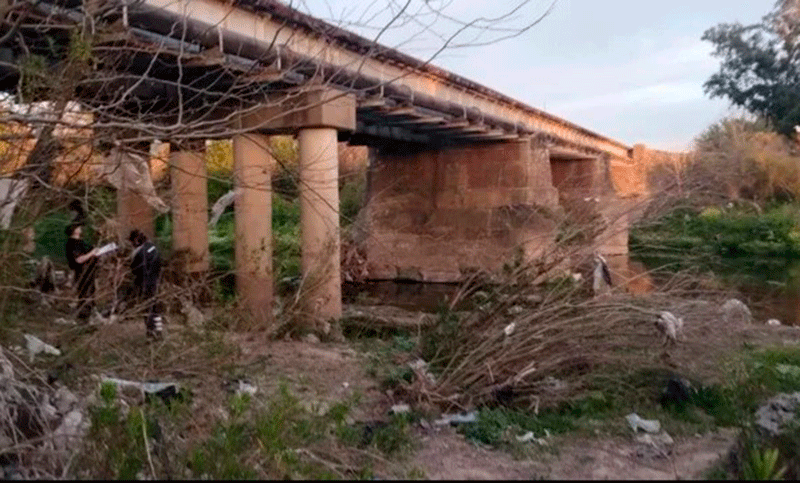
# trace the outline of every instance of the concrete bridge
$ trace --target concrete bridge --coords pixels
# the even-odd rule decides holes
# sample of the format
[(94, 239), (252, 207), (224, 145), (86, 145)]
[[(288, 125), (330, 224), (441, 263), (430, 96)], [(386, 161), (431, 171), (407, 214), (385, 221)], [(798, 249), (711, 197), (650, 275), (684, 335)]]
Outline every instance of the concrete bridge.
[[(266, 135), (295, 134), (299, 140), (302, 234), (302, 270), (310, 282), (308, 309), (323, 318), (341, 315), (339, 251), (337, 142), (371, 146), (368, 188), (366, 249), (371, 277), (453, 282), (472, 269), (497, 269), (515, 253), (529, 260), (539, 256), (556, 238), (553, 212), (590, 212), (604, 219), (608, 232), (616, 235), (597, 241), (606, 253), (625, 253), (628, 247), (624, 196), (642, 194), (641, 170), (648, 152), (643, 146), (631, 147), (520, 102), (484, 86), (301, 13), (273, 0), (168, 0), (110, 1), (44, 0), (28, 8), (29, 20), (18, 29), (35, 51), (44, 33), (69, 44), (69, 30), (62, 25), (87, 25), (87, 19), (103, 19), (93, 38), (92, 51), (102, 59), (109, 46), (125, 50), (125, 58), (105, 67), (122, 75), (114, 84), (85, 82), (75, 96), (98, 121), (135, 116), (137, 123), (161, 127), (165, 141), (172, 143), (171, 168), (173, 187), (174, 249), (186, 252), (186, 271), (199, 274), (208, 270), (206, 176), (201, 139), (232, 137), (237, 188), (236, 229), (237, 289), (246, 308), (259, 320), (269, 320), (272, 297), (270, 176), (275, 162), (268, 152)], [(152, 209), (134, 188), (119, 190), (119, 216), (125, 226), (152, 226)], [(12, 91), (19, 82), (18, 71), (0, 67), (0, 87)], [(0, 47), (0, 58), (15, 62), (27, 54), (11, 43)], [(62, 26), (42, 29), (43, 22), (56, 18)], [(124, 153), (116, 153), (120, 164), (132, 162)], [(97, 135), (118, 136), (122, 133), (106, 130)], [(41, 55), (54, 56), (41, 46)]]

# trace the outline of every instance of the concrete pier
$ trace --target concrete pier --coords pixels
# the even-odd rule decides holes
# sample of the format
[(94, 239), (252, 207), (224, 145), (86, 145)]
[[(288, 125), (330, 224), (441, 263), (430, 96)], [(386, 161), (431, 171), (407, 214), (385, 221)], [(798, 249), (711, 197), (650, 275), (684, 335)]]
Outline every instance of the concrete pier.
[(235, 243), (236, 285), (242, 306), (252, 317), (254, 322), (259, 325), (268, 325), (272, 319), (273, 284), (272, 273), (272, 200), (271, 177), (275, 162), (268, 149), (268, 138), (262, 135), (246, 134), (234, 136), (233, 144), (235, 183), (238, 193), (235, 203), (235, 217), (236, 239)]
[(192, 146), (181, 146), (170, 153), (170, 169), (172, 185), (173, 217), (173, 254), (182, 253), (186, 273), (206, 272), (209, 268), (207, 178), (204, 154), (204, 144), (196, 143)]
[(307, 292), (305, 299), (307, 303), (306, 308), (310, 313), (322, 318), (339, 318), (342, 312), (341, 297), (339, 216), (338, 170), (337, 130), (330, 128), (306, 128), (299, 131), (301, 225), (302, 241), (302, 271)]

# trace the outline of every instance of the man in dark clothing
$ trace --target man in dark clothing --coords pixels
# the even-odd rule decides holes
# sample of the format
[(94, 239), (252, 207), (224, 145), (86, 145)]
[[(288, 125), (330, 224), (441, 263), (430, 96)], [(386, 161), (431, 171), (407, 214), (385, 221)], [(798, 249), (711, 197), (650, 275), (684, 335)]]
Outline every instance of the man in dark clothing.
[(82, 240), (82, 223), (72, 223), (64, 230), (67, 236), (66, 249), (66, 257), (70, 268), (74, 273), (74, 279), (79, 305), (77, 319), (81, 322), (86, 322), (91, 314), (92, 309), (94, 305), (93, 298), (95, 291), (95, 277), (97, 265), (96, 249)]
[(139, 230), (132, 230), (129, 239), (135, 249), (132, 256), (131, 267), (134, 278), (134, 287), (138, 299), (146, 301), (149, 310), (145, 320), (148, 337), (160, 337), (163, 332), (163, 325), (156, 299), (157, 286), (161, 268), (160, 255), (155, 245)]

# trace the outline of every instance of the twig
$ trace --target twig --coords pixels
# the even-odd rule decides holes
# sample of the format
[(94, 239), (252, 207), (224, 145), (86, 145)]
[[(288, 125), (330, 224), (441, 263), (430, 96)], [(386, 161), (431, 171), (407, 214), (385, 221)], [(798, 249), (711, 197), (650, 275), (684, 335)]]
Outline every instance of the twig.
[[(142, 416), (142, 431), (144, 443), (148, 461), (153, 479), (157, 479), (154, 467), (152, 460), (147, 436), (146, 427), (147, 422), (144, 411), (140, 408), (140, 413)], [(142, 396), (145, 397), (144, 391), (142, 391)]]

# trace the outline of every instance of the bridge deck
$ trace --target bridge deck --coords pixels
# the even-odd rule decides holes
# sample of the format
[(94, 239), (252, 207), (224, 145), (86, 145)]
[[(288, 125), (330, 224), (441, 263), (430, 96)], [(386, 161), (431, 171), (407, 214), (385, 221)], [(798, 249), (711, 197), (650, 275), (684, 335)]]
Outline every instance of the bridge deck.
[(533, 108), (493, 90), (391, 49), (387, 48), (270, 0), (239, 0), (233, 5), (217, 0), (143, 0), (135, 17), (139, 26), (178, 36), (183, 33), (172, 28), (173, 23), (186, 20), (193, 39), (208, 48), (221, 47), (223, 52), (264, 60), (272, 50), (288, 59), (306, 58), (328, 73), (332, 81), (347, 85), (370, 86), (405, 98), (411, 105), (442, 111), (449, 117), (457, 116), (486, 125), (487, 129), (478, 133), (498, 140), (504, 136), (523, 133), (543, 134), (567, 145), (606, 153), (619, 158), (628, 158), (630, 150), (628, 146), (543, 111)]

